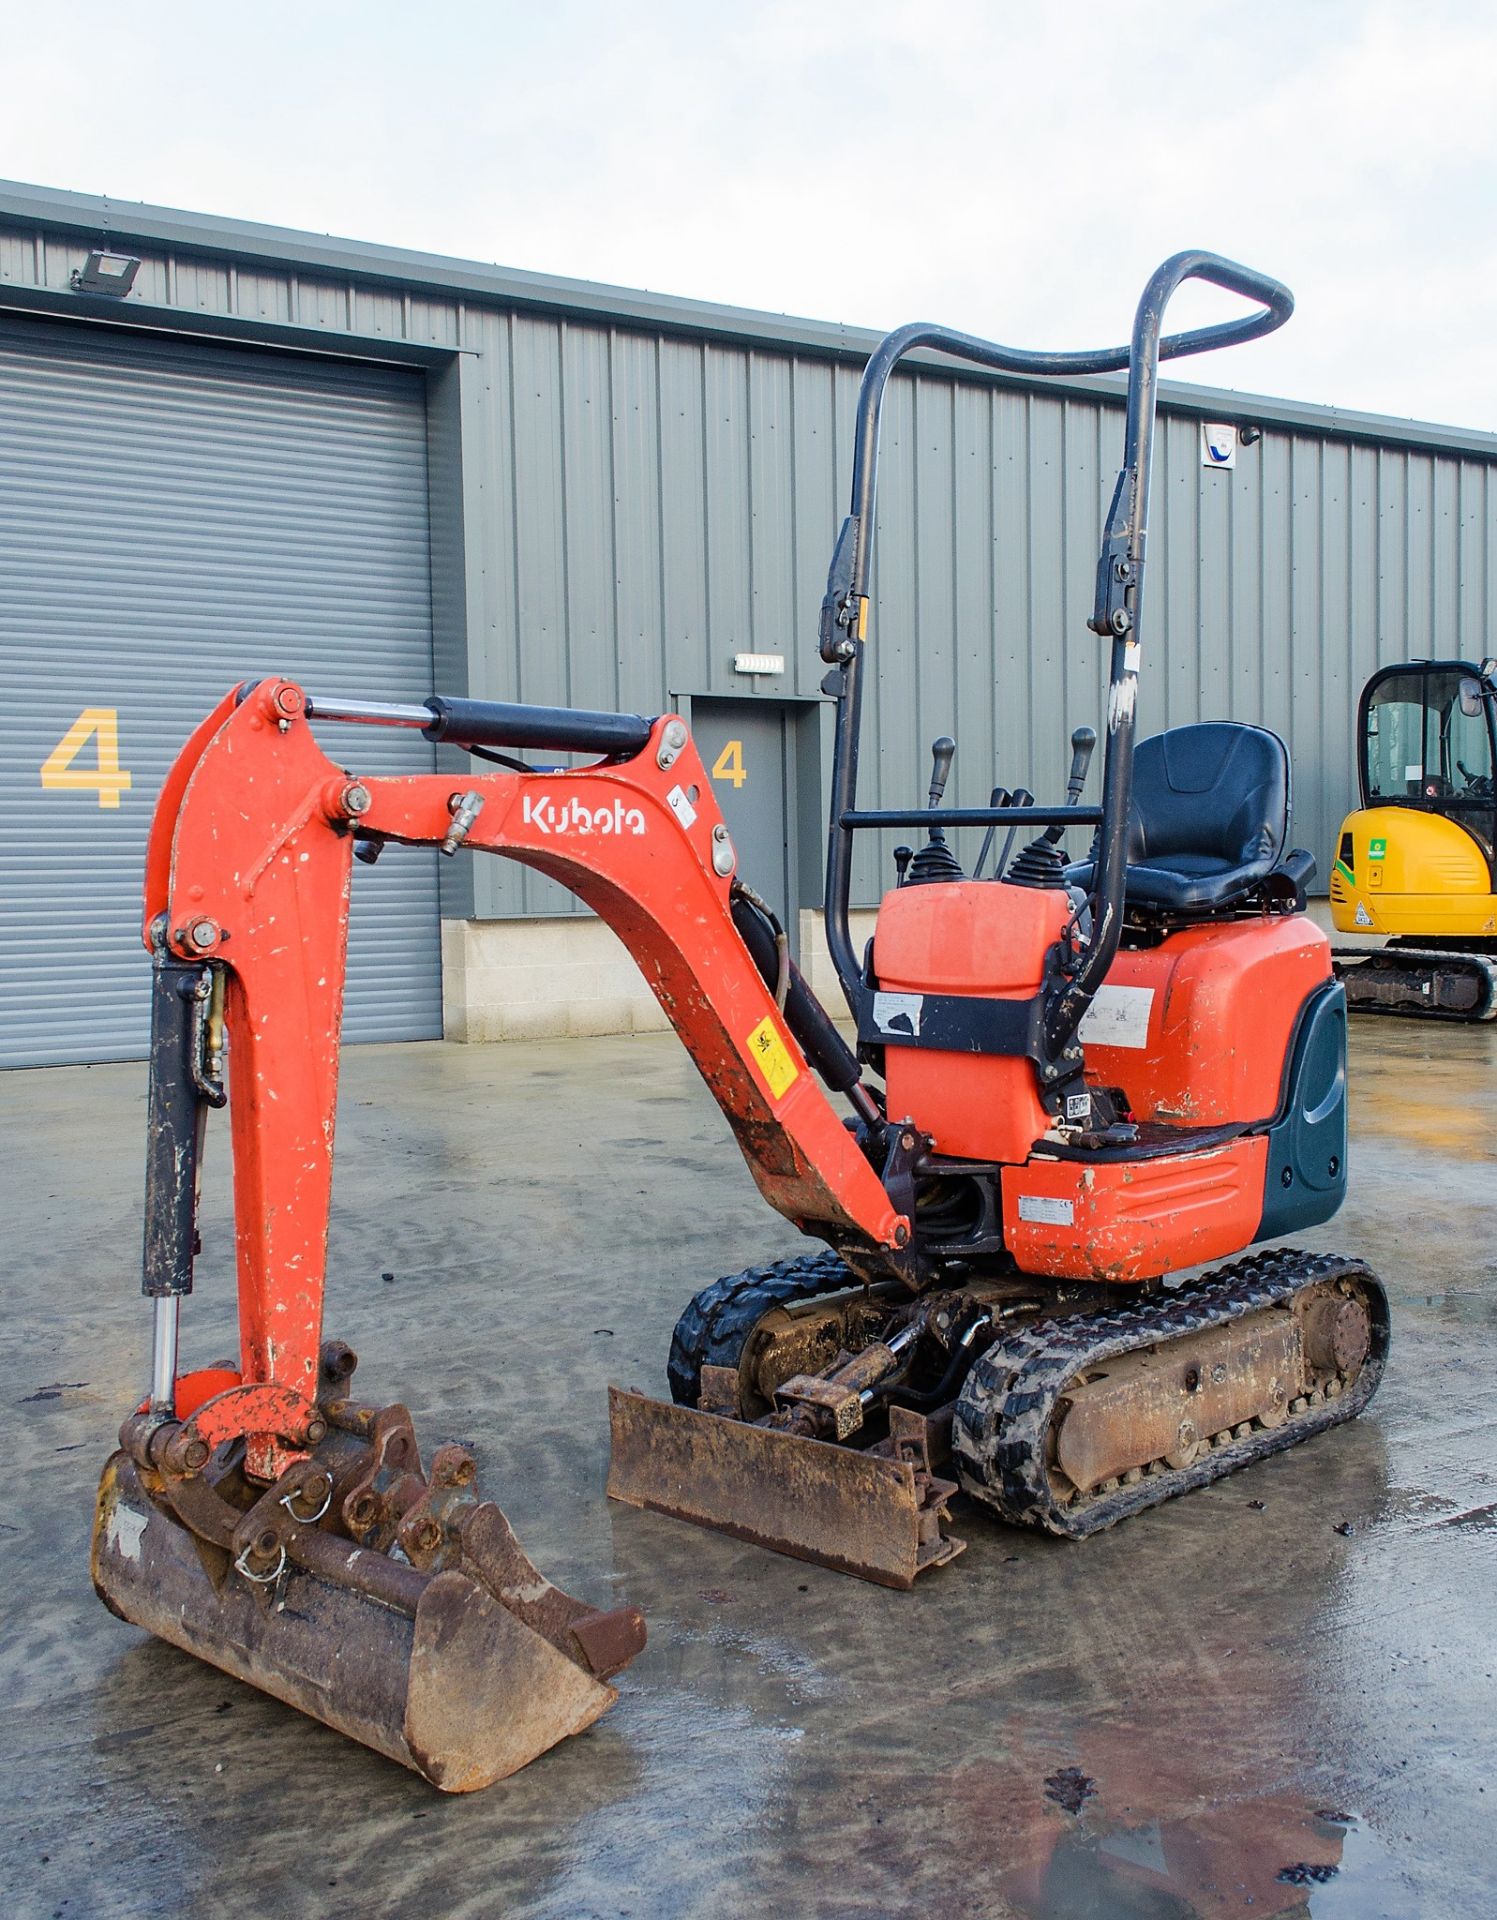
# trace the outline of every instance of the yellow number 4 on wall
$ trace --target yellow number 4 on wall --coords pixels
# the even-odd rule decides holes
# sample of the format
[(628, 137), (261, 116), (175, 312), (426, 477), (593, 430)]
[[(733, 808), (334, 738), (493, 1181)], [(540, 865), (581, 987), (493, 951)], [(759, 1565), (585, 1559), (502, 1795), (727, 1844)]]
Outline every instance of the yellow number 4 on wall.
[(729, 781), (737, 789), (741, 788), (748, 776), (743, 757), (743, 748), (741, 740), (731, 739), (724, 746), (711, 770), (712, 776), (715, 780)]
[[(90, 708), (84, 709), (40, 767), (40, 783), (43, 788), (92, 791), (97, 793), (99, 807), (118, 809), (121, 792), (132, 787), (131, 774), (120, 769), (117, 709)], [(92, 735), (96, 741), (96, 767), (74, 767), (73, 762)]]

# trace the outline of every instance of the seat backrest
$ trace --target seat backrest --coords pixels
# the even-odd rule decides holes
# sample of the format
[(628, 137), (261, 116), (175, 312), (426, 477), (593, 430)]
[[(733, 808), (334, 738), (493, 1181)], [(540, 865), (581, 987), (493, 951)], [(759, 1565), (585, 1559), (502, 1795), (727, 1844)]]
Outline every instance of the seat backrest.
[(1240, 723), (1212, 722), (1181, 726), (1139, 741), (1135, 751), (1127, 855), (1129, 863), (1168, 866), (1172, 855), (1206, 856), (1235, 866), (1277, 861), (1285, 849), (1291, 813), (1289, 753), (1280, 737), (1265, 728)]

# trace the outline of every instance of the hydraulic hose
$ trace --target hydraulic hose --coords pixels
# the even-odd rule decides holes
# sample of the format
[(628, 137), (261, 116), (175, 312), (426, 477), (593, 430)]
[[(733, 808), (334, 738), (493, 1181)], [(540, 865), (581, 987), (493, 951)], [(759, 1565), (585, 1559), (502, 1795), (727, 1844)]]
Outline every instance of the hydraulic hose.
[(883, 1402), (919, 1412), (930, 1412), (955, 1397), (977, 1357), (970, 1349), (978, 1333), (992, 1325), (991, 1314), (984, 1313), (975, 1320), (954, 1348), (943, 1375), (933, 1387), (922, 1392), (900, 1385), (892, 1385), (879, 1396)]

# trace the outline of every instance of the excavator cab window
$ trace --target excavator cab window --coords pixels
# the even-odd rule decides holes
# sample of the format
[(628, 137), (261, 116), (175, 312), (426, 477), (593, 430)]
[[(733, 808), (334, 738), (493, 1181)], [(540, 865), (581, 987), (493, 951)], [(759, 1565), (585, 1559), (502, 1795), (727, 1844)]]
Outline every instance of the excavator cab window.
[(1492, 808), (1494, 791), (1493, 695), (1478, 674), (1459, 663), (1393, 669), (1368, 686), (1363, 734), (1363, 782), (1366, 804), (1409, 804), (1441, 811)]

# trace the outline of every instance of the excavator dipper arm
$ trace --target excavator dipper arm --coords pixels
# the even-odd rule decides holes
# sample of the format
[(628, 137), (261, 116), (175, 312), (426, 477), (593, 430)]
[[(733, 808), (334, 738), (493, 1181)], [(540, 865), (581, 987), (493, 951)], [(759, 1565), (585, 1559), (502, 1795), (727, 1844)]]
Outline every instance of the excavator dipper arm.
[(248, 1437), (250, 1474), (270, 1481), (305, 1450), (315, 1414), (354, 830), (400, 843), (466, 847), (503, 854), (560, 880), (598, 913), (624, 941), (729, 1120), (760, 1191), (786, 1218), (839, 1244), (893, 1250), (907, 1243), (910, 1227), (812, 1073), (730, 914), (734, 855), (699, 757), (679, 721), (659, 719), (638, 755), (571, 771), (368, 779), (339, 770), (314, 737), (301, 688), (271, 679), (227, 699), (196, 732), (169, 779), (151, 843), (146, 890), (146, 940), (164, 957), (223, 969), (244, 1380), (191, 1415), (213, 1445), (236, 1430)]

